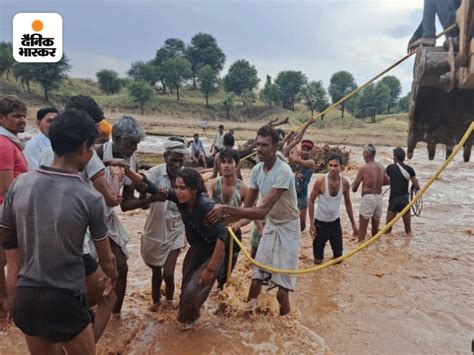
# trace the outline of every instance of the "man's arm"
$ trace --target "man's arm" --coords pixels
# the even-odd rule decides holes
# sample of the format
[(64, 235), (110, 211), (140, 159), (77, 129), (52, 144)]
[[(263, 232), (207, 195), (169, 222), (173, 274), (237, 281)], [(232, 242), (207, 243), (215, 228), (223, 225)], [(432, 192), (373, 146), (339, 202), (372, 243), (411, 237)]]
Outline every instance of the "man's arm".
[(352, 190), (354, 193), (357, 192), (359, 186), (362, 181), (363, 177), (363, 171), (364, 167), (361, 167), (358, 172), (356, 178), (353, 183), (352, 188)]
[(110, 186), (103, 171), (91, 178), (94, 187), (104, 198), (105, 202), (108, 207), (113, 207), (119, 205), (121, 201), (121, 199), (119, 195), (120, 191), (120, 177), (116, 174), (112, 174), (112, 183)]
[[(253, 207), (233, 207), (225, 205), (216, 205), (210, 213), (206, 216), (207, 221), (211, 223), (216, 223), (224, 215), (232, 217), (236, 217), (240, 219), (245, 218), (255, 220), (263, 220), (268, 213), (281, 196), (286, 190), (278, 188), (272, 188), (266, 197), (264, 198), (259, 206)], [(247, 200), (245, 204), (247, 206)]]
[(217, 153), (214, 160), (213, 167), (213, 173), (212, 171), (211, 179), (213, 179), (217, 177), (219, 172), (218, 173), (218, 168), (220, 164), (220, 162), (219, 153)]
[(418, 179), (417, 180), (416, 176), (412, 176), (410, 179), (412, 183), (412, 185), (416, 188), (414, 189), (420, 190), (420, 187)]
[(112, 281), (114, 288), (118, 275), (115, 257), (111, 249), (109, 239), (107, 238), (99, 241), (94, 241), (94, 243), (99, 261), (99, 264), (104, 272)]
[(352, 205), (350, 197), (350, 185), (349, 180), (345, 179), (347, 178), (342, 178), (343, 180), (343, 192), (345, 204), (346, 211), (351, 222), (352, 227), (354, 235), (358, 234), (357, 226), (354, 218)]
[(386, 171), (383, 167), (382, 165), (383, 177), (383, 185), (386, 186), (384, 185), (389, 185), (390, 183), (390, 179)]
[(0, 195), (5, 196), (10, 186), (14, 179), (13, 170), (0, 170)]
[(215, 186), (215, 180), (214, 178), (210, 178), (205, 184), (208, 196), (212, 199), (213, 199)]
[(309, 126), (315, 122), (315, 121), (312, 117), (303, 127), (294, 137), (293, 139), (287, 146), (283, 148), (283, 153), (285, 157), (287, 156), (296, 145), (300, 143), (303, 138), (305, 133)]
[(316, 232), (314, 224), (314, 205), (316, 200), (320, 193), (320, 188), (321, 180), (319, 177), (315, 182), (308, 201), (308, 207), (310, 226), (310, 234), (314, 239), (316, 235)]
[(311, 159), (304, 160), (299, 157), (294, 158), (290, 158), (292, 157), (291, 153), (289, 156), (289, 162), (292, 163), (303, 166), (304, 168), (309, 169), (313, 169), (314, 171), (315, 165), (316, 165), (314, 160), (310, 158)]
[(6, 286), (8, 298), (8, 304), (9, 302), (8, 308), (11, 309), (14, 303), (19, 272), (21, 268), (21, 259), (19, 249), (15, 248), (16, 249), (6, 249), (5, 251), (7, 270), (6, 282)]

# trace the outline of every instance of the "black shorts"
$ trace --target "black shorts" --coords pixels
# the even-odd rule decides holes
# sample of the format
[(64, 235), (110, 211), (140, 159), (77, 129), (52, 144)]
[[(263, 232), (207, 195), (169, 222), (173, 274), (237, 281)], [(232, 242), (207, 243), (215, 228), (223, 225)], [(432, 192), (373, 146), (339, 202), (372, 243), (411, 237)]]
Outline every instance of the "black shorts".
[(84, 254), (82, 255), (85, 271), (85, 275), (88, 276), (92, 274), (97, 270), (98, 266), (98, 264), (94, 258), (89, 254)]
[(88, 325), (94, 321), (93, 315), (86, 304), (86, 295), (79, 292), (67, 289), (48, 287), (26, 287), (18, 286), (16, 294), (13, 312), (13, 318), (16, 325), (25, 335), (43, 337), (52, 342), (67, 342), (72, 340), (84, 330)]
[(401, 196), (390, 198), (389, 203), (388, 210), (392, 212), (400, 212), (407, 206), (409, 202), (409, 198), (408, 195), (403, 195), (405, 196)]

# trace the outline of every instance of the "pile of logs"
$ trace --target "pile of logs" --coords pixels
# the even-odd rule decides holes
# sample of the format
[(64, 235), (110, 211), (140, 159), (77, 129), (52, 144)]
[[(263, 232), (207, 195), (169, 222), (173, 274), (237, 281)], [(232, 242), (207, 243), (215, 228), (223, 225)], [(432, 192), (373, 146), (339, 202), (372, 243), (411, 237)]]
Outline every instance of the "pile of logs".
[(351, 151), (346, 149), (345, 147), (341, 147), (338, 145), (332, 147), (326, 144), (321, 146), (315, 146), (313, 150), (313, 155), (312, 157), (316, 163), (314, 171), (317, 173), (327, 173), (327, 164), (326, 159), (332, 154), (337, 154), (342, 157), (343, 165), (345, 168), (349, 163), (349, 159)]

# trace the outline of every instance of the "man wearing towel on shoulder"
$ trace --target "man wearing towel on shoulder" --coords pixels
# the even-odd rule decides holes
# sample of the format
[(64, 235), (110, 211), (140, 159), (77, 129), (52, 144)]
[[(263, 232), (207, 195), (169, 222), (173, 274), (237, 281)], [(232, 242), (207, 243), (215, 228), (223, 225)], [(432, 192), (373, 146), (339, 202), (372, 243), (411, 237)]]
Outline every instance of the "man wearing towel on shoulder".
[[(275, 268), (288, 269), (296, 269), (298, 265), (298, 260), (300, 245), (300, 224), (295, 185), (294, 175), (289, 165), (277, 158), (276, 154), (278, 149), (279, 135), (274, 129), (268, 126), (262, 126), (257, 133), (257, 155), (260, 161), (252, 170), (248, 193), (243, 208), (220, 205), (216, 205), (207, 217), (209, 223), (213, 223), (222, 218), (226, 218), (226, 221), (233, 221), (243, 218), (266, 221), (256, 256), (256, 261)], [(250, 311), (257, 307), (257, 298), (261, 290), (263, 281), (269, 281), (273, 286), (278, 286), (277, 299), (280, 305), (280, 315), (284, 315), (290, 312), (289, 291), (295, 291), (296, 275), (273, 273), (254, 267), (248, 299)], [(253, 207), (260, 191), (262, 199), (258, 207)]]

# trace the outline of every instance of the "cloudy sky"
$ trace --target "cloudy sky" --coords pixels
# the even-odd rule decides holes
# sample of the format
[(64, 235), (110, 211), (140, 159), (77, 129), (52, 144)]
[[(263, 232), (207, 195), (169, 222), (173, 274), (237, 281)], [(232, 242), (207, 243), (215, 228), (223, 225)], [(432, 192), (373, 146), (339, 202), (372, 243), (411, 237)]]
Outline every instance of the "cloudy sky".
[[(348, 70), (354, 75), (359, 85), (394, 62), (406, 53), (406, 46), (408, 41), (421, 19), (423, 0), (314, 0), (310, 1), (226, 0), (163, 1), (157, 0), (89, 0), (85, 1), (67, 0), (57, 1), (35, 0), (31, 1), (11, 0), (0, 0), (0, 40), (12, 41), (12, 16), (19, 12), (59, 12), (64, 18), (64, 50), (71, 60), (72, 68), (70, 75), (74, 77), (94, 78), (97, 71), (104, 68), (114, 69), (124, 76), (133, 61), (151, 59), (164, 40), (171, 37), (179, 38), (188, 43), (195, 33), (204, 32), (212, 34), (227, 56), (224, 74), (232, 62), (238, 59), (246, 59), (255, 65), (263, 82), (267, 74), (275, 77), (280, 70), (300, 70), (311, 80), (322, 80), (327, 85), (332, 74), (339, 70)], [(392, 72), (402, 80), (404, 93), (410, 90), (413, 62), (409, 61)]]

